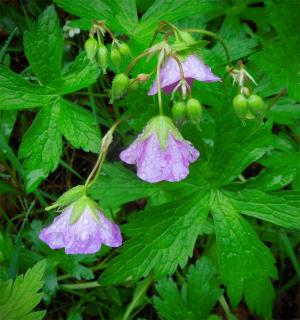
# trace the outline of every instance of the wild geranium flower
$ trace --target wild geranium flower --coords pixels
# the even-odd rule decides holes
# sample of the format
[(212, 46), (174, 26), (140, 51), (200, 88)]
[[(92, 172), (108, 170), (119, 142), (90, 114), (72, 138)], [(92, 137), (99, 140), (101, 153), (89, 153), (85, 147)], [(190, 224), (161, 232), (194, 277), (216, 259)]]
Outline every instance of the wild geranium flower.
[(199, 156), (199, 153), (189, 141), (183, 139), (180, 133), (174, 125), (171, 119), (165, 116), (157, 116), (150, 120), (144, 130), (130, 146), (120, 154), (121, 160), (129, 164), (136, 164), (137, 168), (137, 175), (143, 180), (153, 183), (165, 180), (170, 182), (179, 181), (187, 177), (189, 173), (189, 164), (197, 160)]
[[(211, 68), (208, 67), (198, 56), (193, 54), (185, 58), (186, 59), (180, 58), (181, 62), (185, 80), (187, 84), (191, 86), (194, 80), (205, 82), (214, 82), (222, 80), (211, 72)], [(160, 74), (160, 80), (161, 88), (164, 92), (169, 94), (173, 92), (182, 80), (179, 67), (177, 62), (171, 55), (161, 69)], [(148, 94), (153, 95), (157, 93), (157, 80), (155, 80)]]
[(47, 244), (51, 249), (59, 249), (64, 248), (66, 254), (91, 254), (100, 250), (102, 244), (112, 247), (119, 247), (122, 243), (121, 233), (118, 225), (107, 219), (92, 200), (85, 196), (66, 207), (59, 216), (55, 218), (52, 224), (40, 231), (39, 238)]

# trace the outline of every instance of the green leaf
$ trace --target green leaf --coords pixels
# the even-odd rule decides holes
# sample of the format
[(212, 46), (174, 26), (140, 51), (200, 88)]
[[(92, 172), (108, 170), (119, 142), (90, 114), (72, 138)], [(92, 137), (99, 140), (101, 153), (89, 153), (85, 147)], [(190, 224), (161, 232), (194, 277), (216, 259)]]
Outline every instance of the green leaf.
[(155, 278), (159, 278), (173, 273), (179, 264), (182, 268), (186, 263), (188, 257), (192, 255), (194, 244), (206, 220), (208, 212), (208, 203), (209, 196), (207, 192), (203, 191), (189, 196), (182, 200), (155, 207), (141, 213), (127, 225), (123, 229), (126, 234), (130, 237), (120, 249), (120, 255), (112, 259), (103, 273), (100, 278), (100, 284), (115, 284), (127, 281), (134, 281), (153, 272)]
[(39, 292), (43, 285), (43, 277), (45, 269), (45, 261), (41, 261), (36, 264), (23, 275), (18, 276), (15, 281), (10, 280), (0, 284), (0, 311), (1, 319), (18, 320), (22, 319), (31, 320), (38, 320), (43, 319), (46, 311), (31, 311), (40, 303), (43, 294)]
[(15, 110), (10, 110), (4, 111), (0, 110), (0, 135), (3, 135), (6, 139), (8, 141), (11, 134), (17, 118), (17, 111)]
[(25, 80), (23, 77), (13, 72), (6, 67), (0, 65), (0, 86), (1, 90), (0, 95), (0, 109), (5, 110), (11, 110), (38, 107), (49, 104), (51, 102), (56, 99), (55, 93), (48, 88), (34, 85)]
[(93, 199), (101, 201), (100, 202), (101, 207), (109, 208), (113, 206), (117, 208), (123, 204), (126, 203), (150, 196), (158, 191), (155, 185), (147, 183), (139, 179), (136, 174), (126, 169), (118, 163), (111, 164), (107, 163), (103, 168), (102, 173), (89, 190), (89, 193)]
[(171, 320), (183, 320), (181, 319), (192, 320), (207, 319), (211, 310), (221, 294), (220, 281), (216, 276), (216, 271), (211, 261), (207, 257), (203, 257), (194, 264), (196, 265), (191, 265), (184, 283), (183, 284), (180, 292), (172, 278), (160, 280), (156, 286), (159, 296), (154, 296), (154, 305), (162, 319)]
[(279, 2), (273, 2), (268, 6), (269, 18), (271, 25), (274, 27), (278, 34), (280, 39), (279, 41), (266, 42), (267, 44), (262, 51), (254, 54), (251, 59), (258, 67), (264, 71), (270, 84), (282, 89), (287, 86), (289, 95), (296, 100), (300, 100), (300, 72), (299, 74), (300, 65), (298, 51), (300, 44), (300, 39), (298, 29), (298, 15), (299, 7), (296, 1), (283, 1)]
[(226, 196), (230, 199), (231, 204), (234, 209), (244, 214), (263, 220), (270, 222), (283, 227), (298, 230), (300, 230), (300, 206), (294, 205), (289, 203), (281, 196), (274, 193), (267, 193), (257, 190), (245, 189), (240, 192), (225, 192)]
[(85, 151), (91, 151), (99, 154), (101, 143), (100, 134), (99, 130), (92, 113), (80, 107), (69, 101), (64, 99), (59, 99), (60, 110), (57, 119), (57, 124), (62, 133), (69, 142), (76, 148), (81, 148)]
[(43, 84), (50, 84), (56, 79), (60, 77), (61, 69), (61, 63), (64, 43), (62, 30), (60, 28), (58, 19), (53, 5), (47, 8), (39, 18), (38, 22), (33, 24), (31, 30), (24, 33), (24, 48), (26, 56), (35, 74)]
[(57, 80), (53, 85), (56, 87), (58, 92), (62, 95), (78, 91), (84, 88), (88, 87), (96, 81), (100, 73), (98, 66), (95, 60), (91, 60), (87, 58), (86, 53), (83, 51), (76, 57), (74, 62), (73, 62), (68, 70), (64, 73), (62, 75), (61, 79)]
[(201, 13), (205, 14), (206, 13), (216, 9), (217, 1), (195, 0), (156, 0), (143, 16), (138, 25), (135, 32), (135, 37), (140, 37), (151, 36), (156, 27), (159, 22), (164, 20), (169, 22), (173, 22), (180, 19)]
[(215, 185), (225, 185), (229, 183), (239, 176), (246, 167), (263, 156), (266, 152), (272, 148), (270, 145), (273, 137), (270, 135), (271, 123), (260, 124), (255, 122), (247, 122), (244, 126), (232, 111), (231, 103), (226, 102), (227, 106), (222, 108), (216, 116), (217, 121), (216, 126), (216, 132), (214, 140), (214, 150), (207, 164), (203, 165), (204, 170), (208, 172), (208, 178), (211, 183)]
[(272, 310), (272, 305), (275, 295), (270, 278), (277, 278), (277, 271), (274, 265), (275, 259), (267, 248), (260, 240), (252, 228), (238, 213), (233, 206), (228, 198), (220, 192), (216, 192), (212, 211), (215, 225), (219, 262), (222, 279), (227, 288), (227, 292), (233, 306), (237, 306), (241, 299), (243, 294), (250, 309), (259, 315), (267, 318), (271, 318)]
[(129, 35), (135, 30), (136, 25), (138, 21), (136, 9), (136, 4), (134, 0), (109, 1), (110, 0), (83, 0), (75, 2), (71, 0), (55, 0), (54, 2), (68, 12), (83, 18), (88, 18), (91, 20), (105, 20), (110, 29), (116, 32), (123, 32)]
[(62, 143), (61, 134), (58, 125), (60, 107), (58, 103), (57, 103), (52, 106), (43, 107), (34, 120), (31, 126), (23, 136), (19, 151), (19, 158), (24, 159), (24, 165), (27, 172), (31, 175), (31, 180), (34, 175), (34, 179), (40, 181), (46, 177), (50, 172), (55, 170), (58, 165), (62, 151)]

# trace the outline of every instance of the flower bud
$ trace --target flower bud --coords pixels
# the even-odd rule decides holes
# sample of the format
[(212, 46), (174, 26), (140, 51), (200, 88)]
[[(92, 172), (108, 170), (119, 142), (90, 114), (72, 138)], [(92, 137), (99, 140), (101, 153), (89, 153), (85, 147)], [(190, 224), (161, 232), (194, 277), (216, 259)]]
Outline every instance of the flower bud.
[(248, 104), (247, 99), (244, 95), (240, 94), (239, 94), (235, 96), (232, 102), (233, 104), (234, 109), (238, 117), (243, 120), (247, 118), (248, 110)]
[(121, 60), (121, 56), (119, 50), (117, 48), (113, 48), (111, 51), (110, 57), (113, 64), (117, 67), (120, 65)]
[(253, 94), (248, 98), (248, 105), (249, 109), (253, 115), (259, 118), (263, 118), (265, 115), (266, 111), (266, 107), (263, 100), (260, 96)]
[(90, 37), (85, 43), (84, 45), (87, 55), (87, 57), (91, 60), (93, 60), (95, 57), (97, 51), (98, 45), (97, 40), (94, 38)]
[(141, 73), (142, 74), (138, 74), (136, 78), (138, 80), (136, 81), (143, 82), (148, 80), (150, 75), (149, 74)]
[(109, 56), (108, 50), (106, 46), (104, 44), (100, 43), (98, 48), (97, 53), (98, 63), (104, 74), (106, 74), (106, 70), (108, 66), (108, 62)]
[(188, 100), (186, 106), (186, 112), (188, 119), (192, 121), (193, 123), (198, 124), (200, 121), (201, 116), (202, 112), (202, 107), (200, 103), (197, 99), (192, 98)]
[(131, 55), (131, 51), (129, 47), (126, 43), (121, 43), (118, 47), (118, 49), (121, 54), (121, 55), (125, 56), (129, 56)]
[(121, 74), (117, 74), (114, 78), (112, 82), (112, 91), (111, 93), (112, 97), (112, 101), (120, 98), (127, 93), (128, 89), (129, 89), (130, 81), (129, 77), (126, 74), (122, 73)]
[(184, 31), (180, 31), (179, 34), (180, 39), (187, 44), (192, 44), (196, 41), (195, 40), (191, 34), (191, 33)]
[(175, 102), (172, 108), (172, 114), (175, 121), (179, 121), (180, 122), (185, 120), (186, 114), (186, 106), (185, 102), (181, 101), (177, 101), (179, 102)]

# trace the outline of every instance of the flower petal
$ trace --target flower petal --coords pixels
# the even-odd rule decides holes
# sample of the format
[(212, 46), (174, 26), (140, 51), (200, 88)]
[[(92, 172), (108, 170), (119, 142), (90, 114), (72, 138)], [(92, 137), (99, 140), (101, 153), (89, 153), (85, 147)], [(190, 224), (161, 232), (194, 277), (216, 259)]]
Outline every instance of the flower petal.
[(99, 218), (99, 224), (100, 238), (102, 243), (108, 246), (113, 247), (117, 247), (121, 246), (122, 242), (122, 238), (119, 226), (108, 219), (99, 211), (97, 211), (97, 214)]
[(99, 227), (99, 221), (96, 220), (92, 213), (90, 207), (85, 207), (84, 211), (76, 223), (70, 224), (65, 232), (66, 233), (65, 237), (66, 241), (65, 252), (68, 254), (87, 254), (94, 253), (100, 250), (101, 246), (100, 232)]
[[(189, 55), (186, 59), (181, 61), (184, 75), (186, 81), (191, 85), (194, 80), (198, 80), (204, 82), (210, 82), (221, 81), (221, 79), (212, 73), (211, 68), (206, 65), (197, 55)], [(166, 63), (161, 69), (160, 77), (161, 87), (165, 93), (171, 93), (176, 87), (181, 79), (179, 67), (175, 59), (169, 56)], [(149, 90), (148, 95), (153, 95), (157, 93), (157, 80), (155, 80), (152, 85), (151, 89)]]
[(143, 146), (143, 142), (140, 141), (140, 136), (142, 135), (139, 135), (135, 140), (127, 149), (123, 150), (120, 154), (120, 159), (124, 162), (128, 164), (135, 164), (138, 158), (139, 158), (142, 151)]
[(152, 133), (150, 137), (143, 142), (144, 146), (140, 157), (137, 161), (137, 175), (143, 180), (151, 183), (158, 182), (164, 180), (166, 176), (168, 176), (170, 172), (170, 168), (169, 168), (167, 159), (165, 159), (164, 152), (161, 146), (156, 133)]
[(50, 248), (54, 249), (58, 249), (62, 248), (66, 245), (65, 236), (65, 232), (67, 229), (70, 222), (70, 216), (72, 212), (72, 206), (69, 206), (58, 216), (54, 219), (53, 223), (51, 224), (47, 227), (41, 230), (40, 235), (39, 233), (39, 238), (47, 244)]

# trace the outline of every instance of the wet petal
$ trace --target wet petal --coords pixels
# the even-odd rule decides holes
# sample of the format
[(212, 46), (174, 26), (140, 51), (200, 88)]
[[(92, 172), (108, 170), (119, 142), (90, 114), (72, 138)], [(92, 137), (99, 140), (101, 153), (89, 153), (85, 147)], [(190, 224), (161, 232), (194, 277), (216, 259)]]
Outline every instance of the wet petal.
[(39, 238), (47, 244), (50, 248), (54, 249), (58, 249), (62, 248), (66, 245), (65, 236), (65, 232), (70, 222), (70, 217), (72, 210), (72, 206), (68, 206), (59, 216), (56, 217), (52, 223), (47, 227), (41, 230), (40, 235), (39, 233)]
[(139, 135), (135, 141), (126, 149), (120, 153), (120, 159), (126, 163), (129, 164), (135, 164), (138, 158), (139, 158), (143, 148), (143, 142), (140, 141), (140, 136), (142, 135)]
[[(206, 65), (197, 55), (189, 55), (186, 59), (181, 61), (185, 79), (191, 86), (193, 80), (197, 80), (205, 82), (210, 82), (221, 81), (221, 79), (212, 73), (211, 68)], [(165, 65), (161, 69), (160, 77), (161, 87), (163, 91), (167, 93), (171, 93), (176, 87), (181, 79), (181, 76), (178, 64), (172, 57), (169, 57)], [(148, 95), (153, 95), (157, 93), (157, 80), (155, 80), (152, 85), (151, 89), (149, 90)]]
[(68, 254), (88, 254), (97, 252), (101, 248), (101, 244), (99, 224), (99, 220), (94, 217), (89, 207), (85, 207), (84, 211), (76, 223), (69, 225), (66, 231), (65, 240), (66, 238), (66, 243), (65, 252)]
[(137, 174), (142, 180), (153, 183), (165, 180), (165, 177), (169, 175), (170, 169), (168, 166), (168, 162), (164, 155), (164, 151), (163, 151), (157, 136), (154, 132), (148, 139), (144, 141), (143, 149), (139, 159), (137, 161)]
[(200, 58), (195, 55), (189, 55), (186, 60), (182, 63), (185, 76), (186, 79), (194, 79), (205, 82), (211, 82), (220, 81), (221, 79), (212, 73), (211, 68), (206, 65)]
[(117, 247), (121, 246), (122, 242), (122, 238), (119, 226), (105, 217), (100, 211), (97, 211), (97, 212), (99, 219), (99, 230), (101, 242), (106, 245), (112, 247)]

